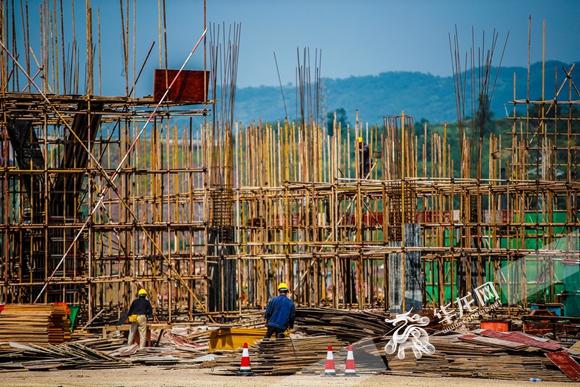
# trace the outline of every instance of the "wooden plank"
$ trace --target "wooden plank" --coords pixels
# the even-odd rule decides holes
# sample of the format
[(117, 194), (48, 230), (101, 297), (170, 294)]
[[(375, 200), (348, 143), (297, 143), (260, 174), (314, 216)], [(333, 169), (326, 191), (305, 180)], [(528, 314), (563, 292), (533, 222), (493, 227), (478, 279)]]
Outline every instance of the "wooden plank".
[(482, 330), (481, 334), (487, 337), (491, 337), (510, 341), (515, 342), (542, 349), (546, 350), (551, 351), (562, 349), (561, 345), (555, 342), (546, 340), (544, 341), (522, 333), (520, 332), (499, 332), (491, 330)]
[(573, 381), (580, 382), (580, 365), (567, 353), (563, 351), (559, 351), (557, 352), (553, 352), (545, 353), (545, 356), (565, 374), (569, 379)]
[(506, 348), (516, 350), (521, 350), (527, 348), (527, 345), (517, 343), (510, 341), (500, 339), (488, 337), (483, 337), (471, 334), (466, 334), (458, 337), (459, 340), (470, 342), (477, 344), (487, 345), (491, 346), (496, 347)]

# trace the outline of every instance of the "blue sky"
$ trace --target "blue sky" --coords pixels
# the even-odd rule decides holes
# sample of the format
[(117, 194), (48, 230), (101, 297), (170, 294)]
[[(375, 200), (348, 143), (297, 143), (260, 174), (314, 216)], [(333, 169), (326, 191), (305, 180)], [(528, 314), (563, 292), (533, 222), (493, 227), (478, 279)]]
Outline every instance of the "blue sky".
[[(475, 1), (466, 0), (460, 1), (443, 0), (435, 1), (380, 1), (376, 0), (356, 1), (334, 0), (302, 1), (222, 1), (212, 11), (211, 18), (239, 19), (243, 25), (243, 48), (240, 60), (240, 84), (274, 84), (276, 80), (272, 64), (272, 51), (276, 50), (279, 61), (284, 63), (282, 75), (292, 76), (296, 60), (295, 48), (300, 45), (321, 48), (323, 52), (323, 73), (328, 77), (374, 74), (386, 71), (412, 70), (448, 76), (451, 72), (448, 43), (448, 35), (456, 23), (466, 49), (473, 25), (480, 32), (484, 29), (490, 33), (495, 26), (503, 38), (510, 31), (510, 40), (505, 60), (505, 65), (525, 65), (527, 60), (527, 43), (528, 15), (533, 15), (533, 60), (541, 60), (541, 19), (546, 18), (548, 35), (548, 57), (567, 61), (578, 60), (580, 45), (579, 1), (504, 1), (497, 0)], [(252, 58), (262, 58), (258, 62)]]
[[(375, 74), (386, 71), (418, 71), (441, 75), (450, 75), (451, 69), (447, 34), (458, 26), (463, 48), (467, 49), (473, 26), (478, 34), (485, 29), (489, 36), (495, 27), (502, 40), (510, 31), (510, 38), (504, 62), (505, 66), (525, 66), (527, 62), (528, 14), (533, 18), (532, 46), (532, 62), (541, 60), (541, 23), (544, 18), (547, 23), (547, 58), (570, 62), (580, 60), (580, 24), (577, 20), (580, 13), (580, 1), (441, 0), (435, 1), (320, 0), (208, 0), (208, 20), (216, 22), (242, 22), (242, 30), (238, 86), (278, 85), (273, 56), (273, 50), (277, 55), (283, 83), (293, 82), (296, 63), (296, 47), (322, 48), (322, 72), (324, 77), (342, 78), (354, 75)], [(103, 90), (105, 94), (123, 94), (119, 1), (113, 0), (92, 0), (95, 18), (95, 35), (97, 9), (100, 13), (103, 44)], [(201, 24), (203, 4), (202, 0), (167, 0), (168, 44), (169, 67), (179, 67), (202, 30)], [(139, 67), (151, 42), (157, 39), (157, 0), (137, 0), (137, 67)], [(149, 93), (153, 67), (159, 67), (158, 53), (155, 49), (137, 94)], [(32, 37), (37, 40), (39, 19), (38, 12), (40, 0), (29, 0), (31, 12)], [(78, 41), (84, 39), (84, 0), (76, 0)], [(200, 65), (201, 59), (198, 55), (187, 68), (193, 69)], [(70, 14), (71, 0), (64, 0), (66, 15)], [(70, 15), (64, 32), (70, 38)]]

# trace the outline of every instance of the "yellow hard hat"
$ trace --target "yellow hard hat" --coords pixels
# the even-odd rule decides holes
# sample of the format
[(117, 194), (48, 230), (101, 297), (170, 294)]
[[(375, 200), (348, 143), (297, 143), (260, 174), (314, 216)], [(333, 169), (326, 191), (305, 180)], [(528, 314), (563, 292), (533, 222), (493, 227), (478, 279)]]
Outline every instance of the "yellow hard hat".
[(278, 286), (278, 290), (288, 290), (288, 285), (284, 282), (280, 282)]
[(363, 137), (358, 137), (357, 140), (360, 144), (361, 143), (363, 142)]
[(141, 288), (138, 292), (138, 294), (139, 296), (144, 295), (146, 296), (147, 295), (147, 291), (143, 288)]

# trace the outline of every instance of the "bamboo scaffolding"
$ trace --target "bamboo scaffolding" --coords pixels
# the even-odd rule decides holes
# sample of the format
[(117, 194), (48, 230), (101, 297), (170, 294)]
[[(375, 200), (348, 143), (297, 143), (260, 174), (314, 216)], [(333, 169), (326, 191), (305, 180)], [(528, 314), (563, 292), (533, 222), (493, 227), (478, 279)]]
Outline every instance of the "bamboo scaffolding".
[[(309, 49), (298, 50), (296, 122), (240, 124), (234, 120), (235, 85), (241, 26), (211, 26), (206, 50), (211, 70), (209, 102), (201, 107), (165, 102), (161, 107), (151, 97), (137, 98), (133, 94), (142, 69), (136, 72), (136, 1), (120, 1), (125, 96), (101, 96), (101, 50), (100, 13), (85, 1), (87, 47), (93, 47), (93, 29), (96, 22), (96, 49), (87, 48), (87, 76), (81, 75), (74, 12), (68, 16), (61, 3), (42, 1), (39, 57), (28, 47), (21, 71), (8, 54), (16, 55), (14, 36), (19, 33), (29, 45), (28, 8), (13, 10), (10, 4), (0, 3), (0, 34), (4, 48), (0, 55), (1, 165), (0, 247), (3, 284), (0, 290), (0, 302), (32, 303), (45, 285), (40, 301), (79, 304), (88, 321), (100, 313), (101, 320), (117, 320), (141, 285), (150, 290), (158, 318), (171, 321), (229, 314), (264, 306), (282, 280), (291, 284), (294, 301), (301, 305), (352, 308), (380, 307), (397, 312), (415, 306), (443, 306), (488, 280), (496, 283), (505, 304), (526, 306), (531, 301), (555, 301), (562, 282), (554, 275), (565, 264), (578, 262), (580, 225), (577, 200), (579, 192), (577, 149), (580, 135), (572, 129), (580, 119), (572, 108), (580, 104), (578, 92), (570, 76), (575, 68), (565, 69), (552, 96), (544, 89), (539, 100), (517, 96), (515, 79), (510, 133), (484, 135), (476, 124), (465, 119), (465, 97), (457, 100), (459, 127), (417, 125), (411, 115), (386, 116), (382, 125), (368, 126), (357, 113), (354, 127), (343, 127), (335, 116), (330, 129), (321, 122), (320, 52), (315, 49), (313, 65)], [(166, 1), (158, 1), (159, 67), (167, 68)], [(478, 83), (473, 74), (468, 78), (455, 77), (456, 94), (468, 95), (465, 83)], [(450, 39), (455, 70), (462, 73), (457, 38)], [(84, 120), (89, 141), (79, 137), (75, 121)], [(27, 145), (26, 154), (15, 147), (16, 131)], [(57, 196), (68, 210), (57, 213), (51, 206)], [(21, 26), (12, 25), (10, 14), (21, 13)], [(42, 84), (37, 92), (24, 72)], [(113, 188), (104, 192), (112, 175), (118, 176)], [(492, 64), (489, 56), (479, 63), (487, 70)], [(148, 131), (139, 131), (156, 112)], [(73, 25), (70, 35), (63, 25), (69, 19)], [(471, 63), (475, 67), (475, 51), (470, 51)], [(477, 110), (470, 88), (472, 110)], [(85, 96), (76, 95), (83, 84)]]

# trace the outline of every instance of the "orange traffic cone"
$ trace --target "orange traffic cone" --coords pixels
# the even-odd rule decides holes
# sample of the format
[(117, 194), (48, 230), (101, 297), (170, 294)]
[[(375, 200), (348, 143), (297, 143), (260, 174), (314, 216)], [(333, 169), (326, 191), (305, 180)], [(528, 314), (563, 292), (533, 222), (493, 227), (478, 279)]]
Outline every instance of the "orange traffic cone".
[(240, 367), (237, 375), (241, 375), (248, 376), (253, 374), (251, 370), (250, 359), (249, 355), (248, 344), (244, 342), (243, 346), (242, 359), (241, 357)]
[(325, 368), (324, 375), (327, 376), (336, 376), (336, 371), (335, 367), (333, 354), (332, 350), (332, 346), (328, 346), (327, 349), (327, 355), (325, 363)]
[(355, 362), (352, 347), (352, 345), (348, 345), (347, 350), (347, 355), (345, 363), (345, 376), (357, 376)]

